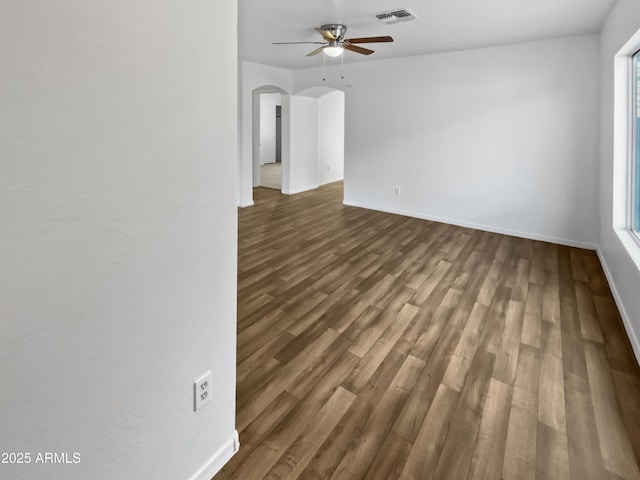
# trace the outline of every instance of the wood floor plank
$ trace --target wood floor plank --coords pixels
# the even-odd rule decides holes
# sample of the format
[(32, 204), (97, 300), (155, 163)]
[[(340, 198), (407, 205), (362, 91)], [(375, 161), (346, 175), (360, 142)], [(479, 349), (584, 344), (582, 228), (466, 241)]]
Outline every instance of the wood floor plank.
[(561, 299), (568, 299), (575, 300), (575, 291), (574, 287), (575, 275), (573, 268), (571, 256), (571, 248), (564, 246), (558, 246), (557, 249), (558, 253), (557, 258), (558, 261), (559, 293)]
[(530, 287), (533, 285), (537, 285), (539, 286), (544, 285), (544, 273), (545, 265), (544, 261), (545, 255), (545, 250), (544, 245), (540, 242), (535, 242), (533, 246), (533, 252), (532, 257), (531, 268), (529, 278)]
[(429, 297), (436, 288), (452, 266), (452, 264), (444, 260), (440, 260), (433, 271), (419, 288), (416, 289), (416, 296), (413, 301), (415, 304), (419, 305), (425, 303)]
[(537, 315), (525, 312), (523, 318), (522, 332), (520, 341), (522, 343), (538, 349), (541, 349), (541, 340), (542, 318)]
[[(565, 373), (579, 376), (586, 379), (587, 377), (586, 362), (584, 354), (584, 342), (581, 331), (577, 308), (577, 304), (575, 298), (563, 298), (561, 300), (561, 318), (562, 340), (563, 366)], [(575, 290), (572, 290), (572, 295), (575, 295)]]
[(527, 297), (525, 303), (525, 312), (542, 318), (543, 314), (543, 309), (544, 289), (542, 285), (530, 284), (527, 293)]
[(605, 347), (607, 352), (607, 356), (612, 369), (638, 376), (639, 368), (630, 345), (629, 340), (625, 333), (621, 318), (614, 301), (611, 296), (606, 296), (594, 295), (593, 300), (595, 305), (597, 318), (605, 341)]
[(562, 355), (561, 329), (559, 325), (543, 321), (542, 334), (542, 339), (538, 409), (538, 421), (560, 432), (566, 432), (565, 395)]
[(223, 470), (215, 476), (215, 480), (222, 480), (238, 478), (237, 472), (240, 467), (246, 463), (251, 455), (267, 435), (271, 433), (277, 425), (281, 423), (286, 416), (290, 414), (294, 407), (299, 403), (299, 399), (285, 391), (280, 395), (249, 425), (243, 430), (240, 439), (242, 447), (231, 459), (225, 466)]
[(560, 306), (559, 293), (557, 289), (551, 286), (546, 282), (545, 283), (543, 297), (543, 307), (542, 318), (552, 323), (560, 323)]
[(624, 420), (625, 427), (635, 453), (636, 463), (640, 463), (640, 378), (613, 369), (612, 373), (618, 400), (619, 400)]
[(497, 289), (500, 284), (500, 279), (502, 275), (504, 266), (502, 261), (499, 261), (496, 256), (492, 262), (484, 282), (479, 292), (478, 302), (488, 307), (492, 304), (493, 298)]
[(538, 417), (538, 392), (540, 365), (540, 352), (536, 349), (523, 344), (520, 349), (518, 360), (518, 373), (515, 383), (511, 406), (502, 473), (503, 480), (536, 480), (536, 449)]
[(514, 387), (492, 377), (489, 387), (483, 410), (481, 421), (470, 468), (467, 479), (489, 480), (493, 479), (500, 480), (503, 467), (509, 420), (510, 408)]
[(325, 323), (340, 334), (344, 334), (359, 317), (361, 315), (368, 310), (374, 308), (366, 301), (360, 301), (356, 300), (360, 297), (360, 293), (357, 289), (354, 288), (345, 290), (343, 294), (338, 297), (334, 297), (334, 304), (313, 320), (316, 322), (321, 322)]
[(482, 409), (489, 386), (494, 360), (494, 355), (481, 349), (476, 354), (464, 388), (444, 445), (435, 470), (434, 479), (451, 480), (466, 479), (470, 465), (482, 414)]
[(338, 424), (331, 437), (331, 442), (325, 442), (316, 453), (301, 475), (305, 479), (319, 479), (326, 480), (331, 476), (346, 453), (345, 446), (350, 444), (366, 424), (380, 399), (388, 389), (391, 382), (405, 361), (406, 357), (392, 349), (385, 362), (376, 371), (364, 388), (358, 395), (354, 403), (345, 416), (344, 421)]
[(376, 370), (383, 363), (387, 356), (411, 321), (416, 314), (418, 309), (407, 303), (397, 317), (387, 317), (388, 324), (384, 332), (376, 341), (350, 376), (345, 382), (345, 387), (356, 393), (365, 385)]
[(383, 480), (396, 479), (400, 478), (402, 469), (411, 450), (412, 444), (392, 431), (388, 433), (384, 443), (381, 447), (378, 454), (374, 458), (364, 477), (367, 480)]
[(369, 420), (351, 444), (345, 447), (347, 451), (331, 478), (349, 478), (358, 479), (363, 478), (372, 459), (380, 448), (414, 384), (426, 364), (416, 357), (409, 355), (375, 408)]
[(580, 477), (572, 477), (570, 472), (567, 431), (559, 431), (539, 421), (536, 436), (536, 480), (553, 480), (566, 479), (579, 480)]
[(262, 188), (254, 190), (255, 206), (239, 209), (238, 266), (237, 420), (241, 449), (214, 478), (223, 480), (282, 478), (312, 480), (343, 479), (427, 479), (576, 480), (637, 480), (640, 455), (640, 371), (596, 252), (347, 206), (342, 203), (342, 183), (335, 183), (293, 196)]
[(517, 271), (516, 276), (512, 290), (512, 300), (522, 303), (526, 301), (529, 285), (530, 260), (527, 258), (519, 258), (517, 264)]
[(511, 300), (506, 310), (504, 326), (502, 333), (500, 345), (497, 352), (492, 377), (508, 385), (513, 385), (515, 379), (524, 314), (524, 305), (518, 301)]
[(416, 382), (408, 398), (393, 427), (393, 431), (410, 442), (414, 442), (423, 421), (440, 386), (451, 359), (453, 350), (459, 345), (461, 333), (459, 329), (450, 326), (441, 335), (426, 361), (426, 367)]
[(505, 318), (510, 299), (511, 289), (504, 284), (497, 288), (490, 306), (484, 328), (480, 340), (479, 346), (488, 352), (493, 354), (497, 353), (502, 338), (505, 322)]
[(403, 480), (427, 480), (433, 478), (434, 473), (459, 400), (460, 393), (440, 384), (434, 399), (414, 442), (410, 453), (404, 465), (399, 478)]
[(371, 311), (366, 310), (364, 313), (369, 312), (369, 316), (375, 312), (379, 312), (367, 322), (367, 326), (353, 342), (349, 348), (349, 351), (360, 358), (364, 357), (366, 354), (380, 337), (389, 325), (392, 320), (389, 316), (382, 314), (380, 310), (374, 307), (376, 309)]
[(602, 268), (597, 255), (594, 251), (582, 250), (586, 273), (587, 272), (589, 288), (593, 295), (610, 296), (611, 293)]
[(318, 448), (327, 438), (335, 426), (350, 407), (356, 396), (339, 386), (334, 393), (322, 407), (311, 426), (301, 434), (285, 452), (276, 464), (265, 474), (266, 479), (298, 478)]
[(592, 400), (589, 394), (589, 385), (587, 379), (568, 372), (565, 376), (565, 385), (567, 424), (570, 469), (572, 478), (590, 480), (602, 479), (606, 477), (600, 448), (601, 441), (596, 426)]
[(581, 250), (575, 248), (570, 250), (571, 267), (573, 278), (576, 282), (585, 283), (589, 281), (586, 269), (583, 255)]
[[(329, 295), (321, 291), (316, 291), (314, 294), (293, 306), (283, 305), (282, 308), (291, 317), (296, 319), (286, 328), (288, 332), (297, 337), (307, 330), (312, 322), (320, 316), (324, 310), (320, 305), (327, 302)], [(328, 306), (323, 307), (328, 309)]]
[(575, 289), (580, 327), (583, 338), (600, 343), (604, 343), (603, 337), (600, 328), (598, 324), (597, 317), (593, 300), (593, 296), (587, 284), (582, 282), (575, 282)]
[(434, 347), (437, 343), (443, 332), (454, 309), (457, 302), (461, 295), (460, 291), (449, 289), (443, 298), (438, 307), (433, 314), (426, 329), (418, 339), (415, 344), (414, 355), (425, 360), (429, 357)]
[(292, 383), (302, 370), (311, 364), (320, 353), (330, 346), (331, 343), (337, 338), (335, 333), (330, 330), (326, 330), (323, 334), (320, 341), (309, 346), (298, 354), (294, 360), (282, 368), (282, 374), (275, 377), (273, 381), (269, 383), (263, 388), (256, 392), (237, 414), (237, 425), (241, 430), (252, 421), (288, 386)]
[(357, 361), (352, 362), (348, 355), (347, 349), (349, 345), (348, 340), (337, 335), (337, 332), (329, 332), (336, 336), (336, 340), (321, 354), (317, 356), (310, 365), (300, 371), (294, 381), (287, 386), (285, 390), (302, 399), (309, 395), (310, 391), (327, 382), (329, 388), (342, 382), (346, 376), (355, 368)]
[(460, 338), (445, 374), (442, 383), (452, 389), (460, 392), (465, 384), (467, 375), (478, 347), (481, 334), (482, 333), (487, 314), (488, 308), (476, 302), (469, 316)]
[(623, 417), (615, 393), (615, 389), (611, 372), (606, 359), (606, 353), (600, 344), (586, 343), (585, 350), (590, 388), (599, 440), (605, 469), (618, 475), (628, 480), (640, 480), (640, 473), (629, 438), (625, 430)]

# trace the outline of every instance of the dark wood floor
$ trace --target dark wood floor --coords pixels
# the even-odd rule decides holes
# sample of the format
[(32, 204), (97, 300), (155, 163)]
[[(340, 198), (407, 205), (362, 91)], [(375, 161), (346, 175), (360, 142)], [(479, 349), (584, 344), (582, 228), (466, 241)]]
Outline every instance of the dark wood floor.
[(299, 478), (304, 479), (511, 479), (640, 480), (640, 382), (637, 365), (595, 252), (343, 206), (340, 182), (292, 197), (267, 189), (255, 190), (256, 205), (239, 211), (239, 249), (237, 419), (241, 449), (215, 479)]

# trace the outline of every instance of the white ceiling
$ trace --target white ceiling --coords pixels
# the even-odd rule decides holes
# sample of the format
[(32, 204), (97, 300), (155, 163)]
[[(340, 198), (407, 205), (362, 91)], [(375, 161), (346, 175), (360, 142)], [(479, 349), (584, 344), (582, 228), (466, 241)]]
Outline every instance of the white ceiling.
[[(272, 45), (272, 42), (293, 41), (322, 41), (321, 37), (313, 29), (327, 23), (342, 23), (348, 26), (346, 37), (390, 35), (396, 40), (392, 43), (362, 45), (376, 50), (374, 54), (367, 56), (345, 51), (344, 63), (467, 49), (487, 46), (598, 32), (616, 0), (386, 0), (331, 0), (311, 2), (307, 0), (239, 0), (239, 59), (290, 69), (298, 69), (322, 66), (322, 55), (306, 57), (307, 53), (320, 45)], [(377, 13), (406, 7), (419, 16), (418, 20), (390, 25), (383, 25), (373, 16)], [(341, 61), (327, 58), (327, 62)]]

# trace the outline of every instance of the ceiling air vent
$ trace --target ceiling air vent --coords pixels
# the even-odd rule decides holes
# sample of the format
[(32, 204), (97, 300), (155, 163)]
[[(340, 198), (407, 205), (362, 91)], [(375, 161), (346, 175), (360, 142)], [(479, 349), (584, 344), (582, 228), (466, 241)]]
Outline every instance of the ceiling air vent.
[(398, 9), (396, 10), (390, 11), (377, 14), (375, 16), (381, 23), (389, 25), (392, 24), (414, 20), (420, 17), (407, 9)]

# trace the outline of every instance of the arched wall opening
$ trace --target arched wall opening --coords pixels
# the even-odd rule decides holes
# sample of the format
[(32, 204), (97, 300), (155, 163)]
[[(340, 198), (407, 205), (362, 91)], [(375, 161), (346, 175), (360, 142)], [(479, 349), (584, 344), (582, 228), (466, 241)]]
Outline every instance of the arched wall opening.
[[(261, 166), (267, 163), (271, 163), (271, 159), (266, 157), (273, 155), (273, 162), (279, 156), (280, 170), (279, 189), (284, 191), (288, 189), (288, 181), (289, 161), (288, 152), (285, 144), (288, 140), (289, 121), (288, 100), (289, 94), (281, 88), (271, 85), (264, 85), (253, 90), (252, 95), (252, 183), (254, 188), (262, 185), (261, 172)], [(280, 107), (280, 131), (276, 132), (276, 107)], [(281, 143), (281, 149), (278, 156), (276, 154), (277, 143)], [(266, 118), (272, 114), (273, 118)], [(271, 185), (272, 189), (276, 185)]]
[[(293, 194), (316, 188), (320, 185), (344, 179), (344, 125), (345, 95), (343, 91), (328, 87), (315, 87), (307, 88), (293, 95), (281, 88), (273, 85), (263, 85), (252, 90), (252, 160), (251, 183), (254, 188), (261, 185), (260, 171), (261, 167), (261, 119), (265, 103), (273, 103), (274, 94), (280, 94), (281, 118), (281, 190), (283, 194)], [(252, 194), (246, 205), (254, 204)], [(263, 96), (271, 98), (270, 102), (261, 101)]]

